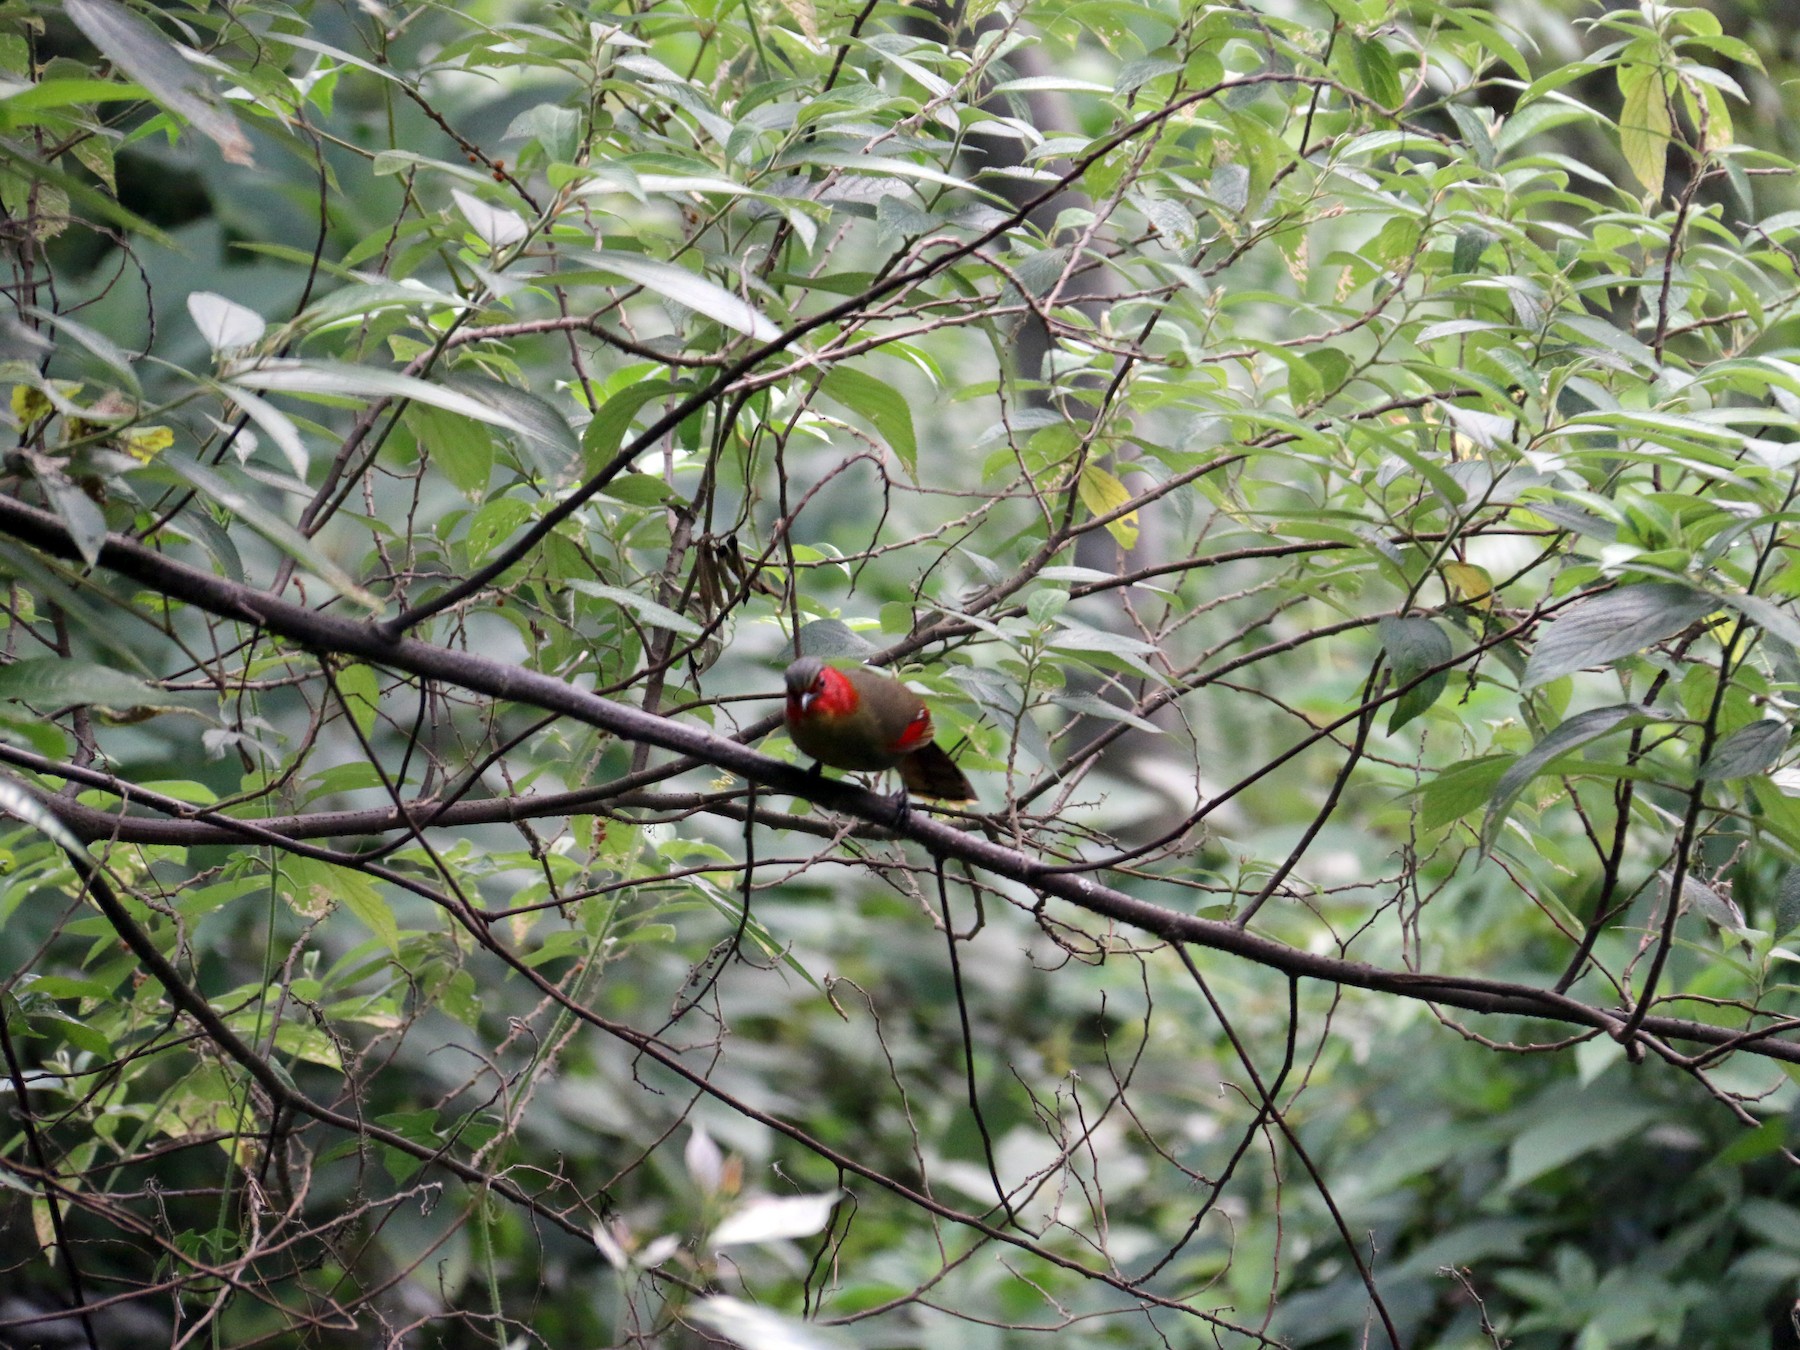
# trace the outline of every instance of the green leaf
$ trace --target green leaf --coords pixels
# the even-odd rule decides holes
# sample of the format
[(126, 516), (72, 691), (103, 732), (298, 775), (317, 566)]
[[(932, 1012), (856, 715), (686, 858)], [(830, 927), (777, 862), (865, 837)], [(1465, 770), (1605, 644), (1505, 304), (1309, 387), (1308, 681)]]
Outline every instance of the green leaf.
[(602, 490), (604, 495), (614, 500), (632, 505), (646, 507), (663, 505), (673, 500), (675, 495), (664, 481), (652, 475), (643, 473), (624, 473), (611, 480)]
[(780, 337), (780, 329), (745, 300), (711, 281), (679, 266), (636, 254), (612, 250), (599, 250), (579, 256), (601, 270), (613, 273), (763, 343)]
[(580, 457), (580, 445), (566, 417), (552, 404), (530, 391), (469, 371), (457, 371), (444, 376), (443, 387), (472, 399), (492, 412), (491, 424), (516, 434), (544, 473), (553, 477), (562, 474)]
[(1163, 735), (1163, 729), (1128, 709), (1116, 706), (1095, 695), (1080, 693), (1065, 693), (1052, 696), (1051, 702), (1078, 714), (1126, 724), (1146, 733)]
[(174, 457), (160, 459), (157, 466), (190, 485), (203, 496), (225, 508), (317, 576), (340, 595), (374, 612), (382, 611), (385, 603), (368, 591), (294, 527), (250, 496), (247, 488), (238, 485), (225, 467), (211, 468)]
[(156, 102), (214, 140), (227, 163), (250, 166), (253, 162), (249, 141), (234, 119), (216, 103), (218, 95), (199, 66), (191, 63), (151, 25), (112, 0), (65, 0), (64, 11), (80, 30), (106, 56), (145, 88)]
[(1508, 755), (1492, 755), (1455, 764), (1442, 770), (1418, 790), (1420, 801), (1420, 824), (1428, 831), (1461, 819), (1487, 805), (1493, 800), (1496, 786), (1515, 758)]
[(492, 473), (494, 445), (487, 427), (481, 423), (425, 404), (414, 403), (406, 410), (405, 421), (416, 437), (424, 454), (457, 490), (471, 499), (478, 499), (487, 489)]
[(1495, 235), (1480, 226), (1464, 226), (1456, 235), (1453, 251), (1452, 270), (1457, 273), (1471, 273), (1475, 272), (1485, 251), (1495, 242)]
[(108, 194), (97, 190), (77, 176), (63, 171), (33, 156), (23, 154), (0, 138), (0, 164), (27, 181), (44, 183), (66, 194), (72, 204), (79, 206), (97, 218), (111, 221), (167, 248), (176, 249), (180, 247), (168, 234), (141, 216), (121, 206)]
[[(1379, 625), (1380, 638), (1388, 657), (1396, 686), (1408, 684), (1430, 668), (1448, 662), (1454, 654), (1449, 636), (1436, 622), (1425, 618), (1383, 617)], [(1433, 706), (1448, 684), (1448, 671), (1438, 671), (1409, 690), (1394, 703), (1386, 730), (1391, 734)]]
[(1767, 632), (1793, 648), (1800, 647), (1800, 620), (1788, 611), (1761, 597), (1753, 595), (1741, 595), (1727, 592), (1718, 597), (1723, 604), (1735, 609)]
[(531, 139), (537, 142), (552, 163), (573, 164), (579, 154), (582, 116), (577, 110), (544, 102), (528, 109), (514, 117), (506, 132), (506, 139)]
[(457, 389), (377, 367), (327, 361), (266, 360), (231, 374), (228, 384), (266, 391), (353, 399), (403, 399), (423, 403), (519, 434), (545, 452), (549, 463), (566, 463), (576, 441), (566, 422), (558, 416), (544, 416), (544, 401), (505, 386), (516, 398), (504, 397), (493, 388), (498, 382), (459, 376), (466, 389)]
[(1516, 1137), (1509, 1146), (1505, 1188), (1516, 1188), (1587, 1153), (1606, 1147), (1637, 1133), (1659, 1116), (1657, 1109), (1647, 1104), (1619, 1099), (1603, 1085), (1583, 1092), (1570, 1094), (1553, 1102), (1549, 1113)]
[(394, 912), (368, 877), (359, 872), (319, 860), (288, 855), (281, 860), (278, 871), (283, 898), (298, 914), (310, 918), (320, 917), (339, 903), (364, 924), (391, 953), (400, 952), (400, 931)]
[(379, 682), (375, 670), (366, 663), (354, 663), (334, 673), (334, 679), (345, 706), (364, 739), (372, 737), (379, 705)]
[(1785, 870), (1778, 889), (1774, 929), (1775, 935), (1779, 938), (1800, 929), (1800, 865), (1792, 865)]
[(286, 459), (296, 478), (305, 479), (310, 458), (298, 429), (288, 416), (269, 402), (241, 388), (226, 389), (223, 385), (210, 385), (222, 396), (230, 400), (263, 432), (268, 435)]
[(1577, 603), (1548, 624), (1527, 663), (1521, 687), (1530, 690), (1558, 677), (1629, 656), (1678, 633), (1720, 606), (1722, 600), (1674, 583), (1641, 583), (1622, 587)]
[(645, 623), (689, 637), (700, 637), (704, 629), (692, 620), (658, 603), (627, 589), (605, 585), (581, 578), (572, 578), (566, 583), (572, 590), (607, 600), (638, 615)]
[(451, 195), (460, 213), (473, 231), (490, 250), (498, 252), (524, 242), (532, 228), (518, 213), (492, 204), (473, 194), (452, 187)]
[(14, 661), (0, 668), (0, 700), (17, 700), (45, 710), (70, 706), (98, 706), (117, 712), (148, 706), (180, 707), (171, 696), (125, 673), (86, 661), (44, 657), (34, 657)]
[(645, 404), (676, 390), (677, 386), (666, 380), (650, 379), (630, 385), (609, 397), (594, 414), (582, 434), (581, 445), (585, 473), (592, 474), (607, 466), (616, 455), (633, 420)]
[(894, 452), (909, 476), (916, 481), (918, 451), (911, 409), (905, 397), (896, 386), (852, 367), (839, 364), (827, 372), (820, 387), (826, 395), (870, 422)]
[(141, 392), (134, 366), (137, 358), (123, 349), (107, 335), (66, 315), (26, 305), (20, 312), (54, 325), (59, 337), (66, 336), (73, 339), (95, 356), (125, 387), (136, 398)]
[(828, 618), (810, 621), (799, 628), (796, 634), (796, 647), (801, 655), (822, 657), (854, 657), (860, 659), (874, 652), (876, 647), (864, 639), (841, 620)]
[(148, 94), (142, 87), (131, 84), (93, 79), (47, 79), (9, 94), (0, 101), (0, 127), (9, 128), (34, 124), (34, 120), (24, 114), (74, 106), (108, 102), (143, 100)]
[(61, 570), (47, 566), (40, 555), (0, 538), (0, 575), (26, 581), (41, 603), (53, 603), (70, 621), (73, 628), (85, 634), (96, 646), (115, 657), (115, 666), (137, 670), (147, 677), (152, 673), (144, 659), (128, 638), (127, 631), (118, 623), (116, 610), (91, 603), (89, 593), (65, 584)]
[(28, 452), (26, 459), (54, 512), (62, 522), (82, 557), (90, 566), (96, 564), (108, 532), (104, 514), (86, 490), (67, 476), (61, 464), (45, 455)]
[(1403, 100), (1403, 92), (1393, 55), (1378, 41), (1351, 37), (1355, 65), (1363, 91), (1384, 110), (1397, 111)]
[(1587, 711), (1570, 718), (1549, 732), (1529, 751), (1520, 757), (1500, 779), (1484, 821), (1482, 832), (1484, 851), (1491, 849), (1493, 840), (1521, 791), (1536, 777), (1550, 769), (1554, 761), (1576, 749), (1624, 727), (1640, 725), (1652, 720), (1642, 709), (1632, 705), (1615, 705)]
[(1787, 745), (1791, 734), (1787, 723), (1773, 718), (1765, 718), (1740, 729), (1718, 744), (1696, 773), (1699, 780), (1728, 779), (1762, 774), (1774, 765)]

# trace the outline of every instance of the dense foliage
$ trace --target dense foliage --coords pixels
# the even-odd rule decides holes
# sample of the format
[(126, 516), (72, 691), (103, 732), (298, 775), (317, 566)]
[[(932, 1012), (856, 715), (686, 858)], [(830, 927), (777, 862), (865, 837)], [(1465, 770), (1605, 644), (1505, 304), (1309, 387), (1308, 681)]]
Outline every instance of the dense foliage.
[[(11, 434), (0, 501), (0, 1105), (0, 1345), (1000, 1346), (1037, 1331), (1097, 1345), (1741, 1346), (1783, 1341), (1800, 1274), (1800, 1193), (1787, 1123), (1800, 1059), (1800, 612), (1800, 222), (1782, 113), (1787, 35), (1752, 10), (1545, 7), (1021, 0), (962, 9), (769, 3), (205, 6), (10, 4), (0, 25), (0, 176), (11, 310), (0, 327)], [(780, 671), (799, 652), (886, 666), (922, 692), (981, 800), (945, 809), (807, 767), (781, 730)]]

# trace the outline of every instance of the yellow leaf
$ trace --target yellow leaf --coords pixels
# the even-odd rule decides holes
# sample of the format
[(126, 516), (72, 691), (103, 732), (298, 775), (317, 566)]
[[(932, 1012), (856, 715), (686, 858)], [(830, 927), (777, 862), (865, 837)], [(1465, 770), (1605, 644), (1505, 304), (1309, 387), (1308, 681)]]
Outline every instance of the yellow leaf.
[(161, 451), (173, 444), (173, 434), (169, 428), (157, 425), (147, 425), (128, 429), (122, 433), (120, 438), (124, 449), (128, 454), (142, 462), (148, 463)]
[(52, 411), (52, 405), (43, 392), (33, 386), (20, 384), (13, 387), (11, 394), (11, 409), (16, 420), (22, 424), (32, 422)]
[(1691, 121), (1700, 132), (1700, 149), (1705, 152), (1715, 152), (1732, 144), (1734, 137), (1732, 120), (1722, 92), (1714, 86), (1683, 77), (1680, 84), (1683, 101)]
[(48, 390), (33, 385), (17, 385), (12, 389), (11, 404), (14, 415), (23, 422), (48, 415), (55, 411), (60, 411), (69, 416), (82, 410), (72, 402), (85, 386), (80, 381), (54, 380), (48, 382)]
[(1455, 561), (1444, 563), (1441, 569), (1448, 589), (1453, 598), (1476, 609), (1491, 610), (1493, 603), (1493, 585), (1491, 575), (1481, 566)]
[[(1099, 466), (1090, 464), (1083, 468), (1078, 484), (1079, 498), (1091, 514), (1097, 517), (1108, 515), (1126, 505), (1131, 499), (1131, 493), (1117, 477)], [(1132, 510), (1105, 526), (1122, 548), (1130, 549), (1135, 546), (1139, 532), (1138, 513)]]
[(54, 1225), (48, 1204), (41, 1197), (33, 1199), (31, 1208), (32, 1212), (33, 1230), (45, 1259), (54, 1259), (57, 1253)]
[(1650, 198), (1660, 197), (1663, 188), (1667, 150), (1671, 137), (1671, 118), (1664, 75), (1648, 67), (1632, 66), (1621, 68), (1619, 82), (1625, 97), (1619, 123), (1622, 151), (1632, 171), (1644, 185)]

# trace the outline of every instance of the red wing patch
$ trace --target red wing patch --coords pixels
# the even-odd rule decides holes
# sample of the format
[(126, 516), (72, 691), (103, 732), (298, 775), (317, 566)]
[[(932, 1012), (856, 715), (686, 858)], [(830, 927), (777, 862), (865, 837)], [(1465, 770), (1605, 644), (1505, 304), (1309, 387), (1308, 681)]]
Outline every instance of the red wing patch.
[(934, 737), (934, 727), (928, 710), (921, 708), (894, 742), (892, 748), (902, 753), (914, 750), (921, 745), (932, 741)]

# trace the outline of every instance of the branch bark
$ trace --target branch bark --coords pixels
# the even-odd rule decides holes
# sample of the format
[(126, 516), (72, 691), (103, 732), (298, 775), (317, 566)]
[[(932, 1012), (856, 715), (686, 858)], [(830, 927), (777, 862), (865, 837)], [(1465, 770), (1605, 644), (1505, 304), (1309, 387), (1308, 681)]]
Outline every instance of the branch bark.
[[(181, 603), (265, 630), (314, 653), (346, 655), (475, 692), (567, 716), (635, 743), (644, 743), (709, 764), (778, 791), (885, 827), (933, 852), (1023, 886), (1040, 898), (1060, 900), (1163, 939), (1225, 953), (1295, 976), (1484, 1013), (1523, 1016), (1619, 1034), (1627, 1016), (1553, 991), (1507, 981), (1389, 969), (1303, 950), (1236, 926), (1162, 908), (1082, 875), (1070, 874), (915, 810), (898, 820), (893, 800), (845, 782), (828, 780), (701, 729), (597, 697), (553, 677), (481, 656), (408, 638), (388, 638), (377, 624), (311, 610), (172, 560), (148, 548), (109, 535), (98, 556), (98, 566)], [(1645, 1016), (1636, 1025), (1656, 1040), (1735, 1048), (1782, 1062), (1800, 1063), (1800, 1040), (1669, 1017)], [(0, 532), (63, 560), (80, 560), (75, 543), (56, 516), (0, 496)]]

